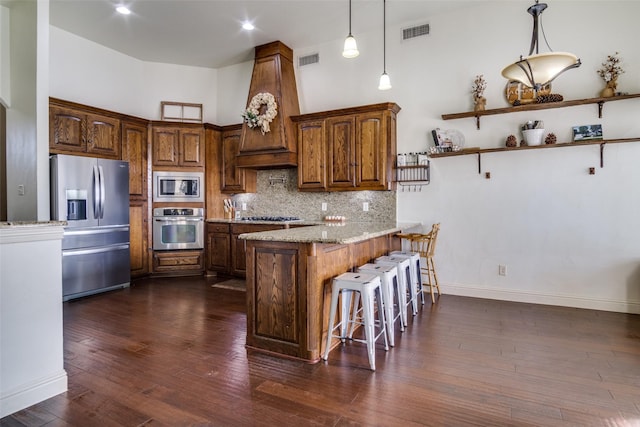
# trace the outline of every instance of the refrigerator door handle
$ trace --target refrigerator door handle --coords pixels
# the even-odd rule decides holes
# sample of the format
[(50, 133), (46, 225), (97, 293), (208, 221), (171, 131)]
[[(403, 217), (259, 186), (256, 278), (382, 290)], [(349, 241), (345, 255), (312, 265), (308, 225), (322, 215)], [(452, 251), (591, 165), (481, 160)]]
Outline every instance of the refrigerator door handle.
[(100, 218), (100, 176), (98, 166), (94, 164), (93, 169), (93, 206), (94, 218)]
[(98, 167), (100, 175), (100, 219), (103, 219), (104, 217), (105, 199), (106, 201), (105, 193), (106, 195), (105, 183), (103, 167), (99, 165)]

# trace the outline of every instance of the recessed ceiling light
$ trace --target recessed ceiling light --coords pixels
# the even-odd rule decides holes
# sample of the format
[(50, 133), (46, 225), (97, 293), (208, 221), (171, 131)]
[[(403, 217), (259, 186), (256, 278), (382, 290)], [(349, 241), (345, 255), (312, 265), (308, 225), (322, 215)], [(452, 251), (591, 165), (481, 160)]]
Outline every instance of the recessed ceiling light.
[(123, 5), (116, 7), (116, 11), (120, 13), (120, 14), (127, 15), (131, 13), (130, 9), (129, 9), (125, 6), (121, 6)]
[(246, 22), (242, 24), (242, 28), (249, 31), (254, 29), (255, 28), (253, 24), (249, 22)]

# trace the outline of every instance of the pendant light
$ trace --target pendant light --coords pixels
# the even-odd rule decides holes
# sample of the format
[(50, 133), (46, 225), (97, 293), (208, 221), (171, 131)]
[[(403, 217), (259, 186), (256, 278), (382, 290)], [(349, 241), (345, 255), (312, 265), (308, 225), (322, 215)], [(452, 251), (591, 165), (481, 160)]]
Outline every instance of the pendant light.
[(349, 0), (349, 33), (344, 43), (344, 47), (342, 55), (346, 58), (356, 58), (359, 54), (357, 47), (356, 41), (351, 32), (351, 0)]
[[(536, 1), (537, 2), (526, 10), (533, 16), (533, 27), (532, 36), (529, 54), (527, 57), (520, 57), (520, 60), (506, 67), (502, 71), (502, 76), (510, 80), (514, 80), (537, 90), (549, 83), (565, 71), (570, 69), (579, 67), (582, 63), (574, 54), (563, 52), (553, 52), (547, 42), (541, 23), (541, 14), (547, 8), (547, 4)], [(539, 35), (538, 31), (539, 27), (539, 20), (545, 42), (550, 51), (547, 53), (539, 53)]]
[(383, 72), (380, 78), (378, 89), (381, 90), (387, 90), (392, 88), (388, 74), (386, 72), (386, 0), (383, 0)]

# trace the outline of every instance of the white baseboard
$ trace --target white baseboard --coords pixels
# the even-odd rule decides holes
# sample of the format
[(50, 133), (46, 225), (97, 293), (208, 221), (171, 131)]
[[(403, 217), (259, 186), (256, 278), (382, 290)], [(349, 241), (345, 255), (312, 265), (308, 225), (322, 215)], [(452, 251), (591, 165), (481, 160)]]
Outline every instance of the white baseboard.
[(44, 378), (24, 384), (20, 388), (4, 393), (0, 397), (0, 418), (10, 415), (16, 412), (64, 392), (68, 390), (68, 378), (65, 369), (50, 377)]
[(564, 295), (535, 293), (520, 291), (506, 290), (502, 289), (455, 285), (448, 285), (440, 284), (443, 294), (500, 300), (528, 303), (571, 307), (607, 311), (636, 314), (640, 314), (640, 301), (614, 300), (607, 300)]

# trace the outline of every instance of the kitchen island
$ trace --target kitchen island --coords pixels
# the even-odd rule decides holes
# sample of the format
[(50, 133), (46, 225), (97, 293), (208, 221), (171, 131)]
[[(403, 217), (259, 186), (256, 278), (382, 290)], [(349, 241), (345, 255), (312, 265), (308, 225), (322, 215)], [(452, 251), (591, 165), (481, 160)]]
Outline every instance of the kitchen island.
[(396, 234), (419, 225), (394, 223), (339, 223), (243, 234), (238, 237), (246, 241), (247, 329), (246, 348), (317, 363), (320, 358), (325, 344), (331, 292), (331, 282), (333, 277), (357, 267), (400, 247), (401, 243)]

